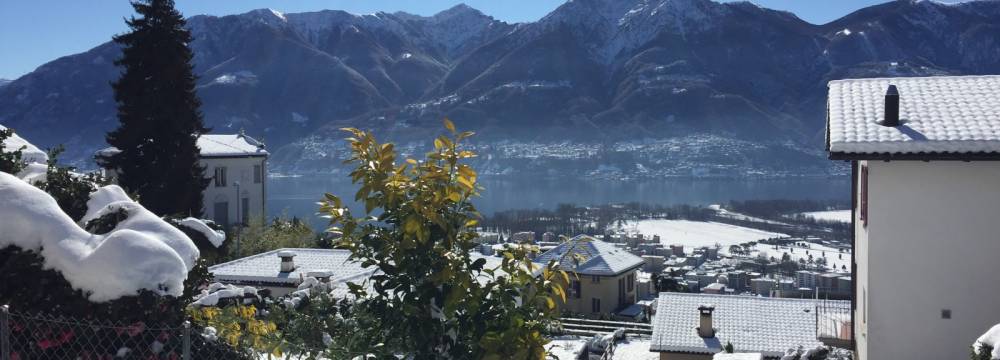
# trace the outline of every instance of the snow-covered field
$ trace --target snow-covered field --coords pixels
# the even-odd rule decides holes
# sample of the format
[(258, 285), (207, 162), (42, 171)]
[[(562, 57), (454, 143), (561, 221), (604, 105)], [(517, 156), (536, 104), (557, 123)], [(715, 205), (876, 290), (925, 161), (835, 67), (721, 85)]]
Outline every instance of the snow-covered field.
[(768, 257), (774, 257), (780, 260), (783, 256), (783, 254), (788, 253), (792, 260), (797, 261), (801, 259), (808, 261), (810, 254), (815, 262), (819, 258), (825, 258), (828, 267), (834, 270), (841, 271), (850, 271), (851, 267), (851, 252), (849, 249), (842, 252), (836, 248), (809, 242), (805, 247), (799, 246), (787, 247), (789, 246), (778, 246), (776, 251), (775, 246), (763, 244), (756, 246), (756, 250)]
[(846, 223), (851, 223), (851, 210), (834, 210), (832, 211), (825, 211), (809, 212), (801, 213), (799, 214), (817, 220), (828, 221), (832, 221)]
[(716, 211), (718, 216), (742, 221), (758, 222), (779, 225), (789, 225), (786, 223), (760, 218), (747, 215), (741, 213), (733, 212), (727, 210), (716, 204), (717, 205), (710, 205), (709, 208)]
[(678, 243), (688, 249), (706, 246), (710, 247), (721, 244), (723, 253), (728, 253), (729, 245), (735, 245), (751, 241), (756, 241), (771, 238), (778, 238), (789, 237), (785, 234), (776, 233), (721, 223), (683, 220), (643, 220), (626, 224), (624, 228), (630, 232), (638, 232), (646, 236), (659, 235), (661, 243), (667, 246)]

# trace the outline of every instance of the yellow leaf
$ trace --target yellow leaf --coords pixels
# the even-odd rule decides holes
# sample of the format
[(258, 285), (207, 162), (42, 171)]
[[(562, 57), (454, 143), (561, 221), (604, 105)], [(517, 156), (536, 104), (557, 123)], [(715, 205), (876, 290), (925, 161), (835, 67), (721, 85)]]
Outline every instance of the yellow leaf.
[(444, 143), (440, 140), (442, 139), (435, 139), (434, 141), (434, 145), (436, 149), (440, 149), (444, 147)]
[(451, 132), (454, 134), (455, 132), (456, 134), (456, 130), (455, 126), (452, 121), (451, 122), (448, 118), (444, 118), (443, 123), (444, 121), (444, 126)]

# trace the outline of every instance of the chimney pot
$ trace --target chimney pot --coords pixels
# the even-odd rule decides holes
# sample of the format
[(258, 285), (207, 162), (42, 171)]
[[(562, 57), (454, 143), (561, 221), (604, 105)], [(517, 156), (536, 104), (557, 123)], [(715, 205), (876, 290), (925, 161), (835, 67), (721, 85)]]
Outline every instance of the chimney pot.
[(712, 305), (702, 305), (698, 307), (699, 313), (699, 326), (697, 329), (699, 336), (703, 338), (710, 338), (715, 337), (715, 330), (713, 326), (713, 313), (716, 308)]
[(887, 90), (885, 97), (884, 118), (881, 124), (882, 126), (893, 127), (900, 125), (899, 112), (900, 112), (899, 93), (897, 87), (894, 85), (890, 85)]
[(286, 251), (279, 251), (277, 254), (278, 257), (281, 258), (280, 268), (280, 272), (291, 272), (295, 270), (295, 267), (293, 259), (296, 256), (294, 252), (285, 250)]

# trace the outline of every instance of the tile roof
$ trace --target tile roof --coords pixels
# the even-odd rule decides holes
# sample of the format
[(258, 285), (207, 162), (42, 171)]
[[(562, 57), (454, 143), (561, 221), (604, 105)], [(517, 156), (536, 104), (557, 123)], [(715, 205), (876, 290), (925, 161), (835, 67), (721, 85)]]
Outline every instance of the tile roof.
[[(579, 235), (536, 257), (535, 262), (543, 265), (552, 260), (560, 261), (560, 268), (567, 271), (574, 271), (580, 274), (589, 275), (603, 275), (607, 276), (616, 275), (641, 265), (645, 262), (642, 258), (610, 244), (585, 235)], [(578, 265), (574, 266), (574, 260), (578, 255), (580, 259)]]
[[(209, 270), (219, 282), (263, 282), (297, 284), (309, 271), (328, 270), (332, 273), (330, 281), (359, 280), (371, 275), (374, 270), (363, 268), (359, 263), (348, 260), (350, 254), (349, 250), (329, 249), (319, 249), (291, 248), (289, 249), (279, 249), (239, 259), (209, 267)], [(285, 273), (279, 272), (281, 259), (277, 256), (280, 251), (291, 251), (295, 253), (294, 262), (296, 267), (293, 272)]]
[[(827, 145), (829, 152), (836, 154), (967, 154), (1000, 152), (1000, 76), (954, 76), (948, 77), (883, 78), (842, 80), (829, 82)], [(896, 85), (899, 91), (901, 125), (894, 127), (878, 125), (884, 116), (884, 97), (889, 85)]]
[[(816, 301), (809, 299), (797, 299), (679, 293), (661, 293), (658, 299), (657, 312), (653, 319), (652, 352), (718, 353), (727, 342), (731, 342), (738, 352), (759, 352), (769, 357), (780, 356), (788, 349), (797, 347), (812, 348), (822, 345), (816, 335)], [(704, 304), (714, 304), (713, 327), (717, 330), (714, 338), (700, 338), (696, 329), (699, 325), (698, 307)], [(834, 301), (844, 306), (850, 306), (850, 301)]]
[[(285, 248), (250, 256), (209, 267), (209, 271), (213, 274), (218, 281), (225, 283), (257, 282), (276, 283), (284, 283), (292, 286), (301, 282), (301, 277), (307, 276), (310, 272), (322, 270), (331, 272), (330, 282), (344, 283), (348, 281), (357, 283), (361, 282), (378, 271), (374, 268), (362, 268), (360, 263), (348, 260), (350, 255), (349, 250), (331, 249)], [(293, 260), (296, 267), (293, 272), (285, 273), (279, 272), (281, 259), (278, 254), (289, 250), (295, 254)], [(469, 256), (474, 260), (481, 258), (487, 259), (483, 269), (498, 269), (502, 262), (502, 257), (488, 256), (473, 252)], [(488, 276), (484, 273), (477, 278), (482, 284), (489, 280)], [(542, 272), (542, 267), (532, 269), (536, 276)], [(505, 276), (504, 271), (496, 271), (495, 276)], [(346, 294), (346, 285), (341, 284), (342, 292)]]
[(204, 134), (198, 138), (197, 144), (203, 157), (230, 156), (265, 156), (268, 154), (262, 143), (248, 136), (240, 134)]

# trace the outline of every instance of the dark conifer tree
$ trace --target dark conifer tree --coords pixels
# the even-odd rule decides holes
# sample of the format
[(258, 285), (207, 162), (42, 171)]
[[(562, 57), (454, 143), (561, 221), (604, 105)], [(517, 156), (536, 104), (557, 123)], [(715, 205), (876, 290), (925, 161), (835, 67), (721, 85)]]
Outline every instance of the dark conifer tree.
[(121, 77), (112, 84), (117, 104), (118, 128), (107, 135), (106, 141), (121, 152), (99, 159), (103, 166), (117, 170), (119, 184), (131, 193), (137, 194), (139, 202), (158, 215), (183, 215), (200, 216), (202, 212), (202, 193), (209, 181), (204, 174), (205, 169), (199, 163), (199, 151), (196, 144), (197, 138), (208, 130), (203, 125), (200, 102), (195, 93), (195, 78), (191, 64), (192, 53), (188, 46), (193, 37), (185, 28), (185, 20), (175, 8), (173, 0), (138, 0), (131, 3), (139, 16), (126, 20), (131, 31), (114, 37), (114, 41), (122, 47), (122, 57), (115, 62), (122, 70)]

